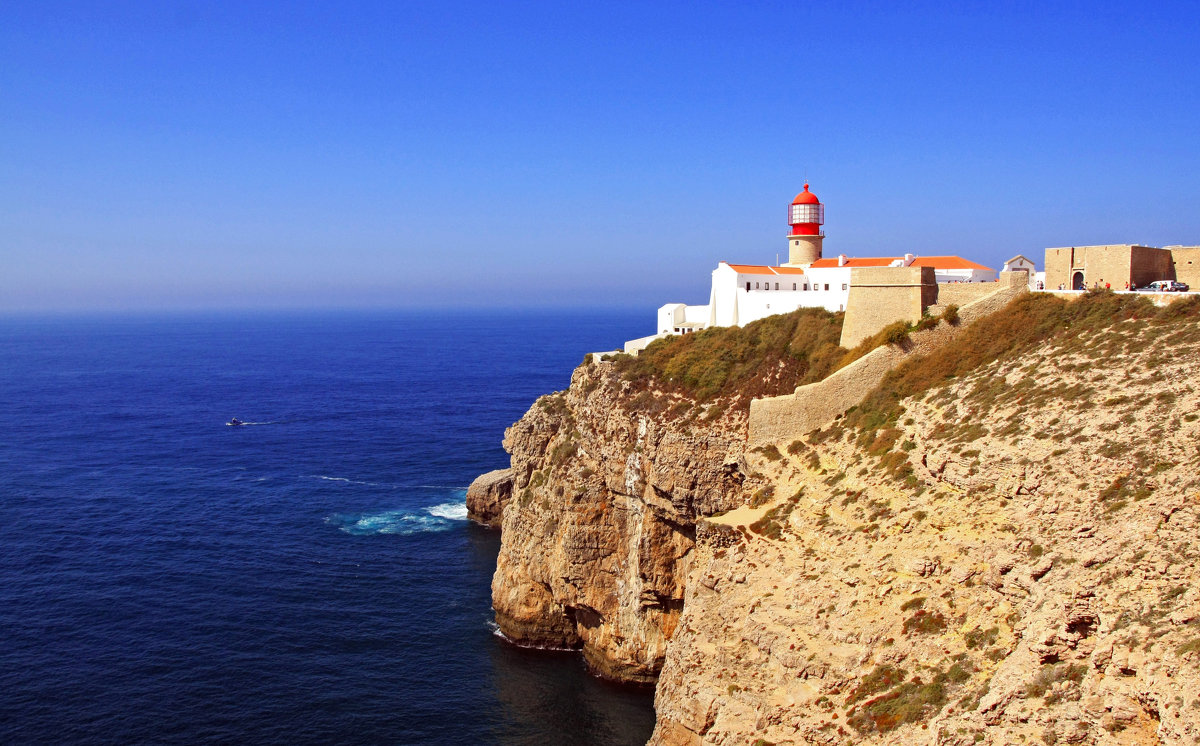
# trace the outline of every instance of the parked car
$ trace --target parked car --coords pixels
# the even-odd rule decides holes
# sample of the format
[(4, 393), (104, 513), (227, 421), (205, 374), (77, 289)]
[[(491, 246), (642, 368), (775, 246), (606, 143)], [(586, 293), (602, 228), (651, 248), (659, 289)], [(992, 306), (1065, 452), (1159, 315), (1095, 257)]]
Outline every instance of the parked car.
[(1185, 292), (1189, 291), (1189, 286), (1184, 283), (1168, 280), (1156, 281), (1151, 283), (1144, 289), (1151, 292)]

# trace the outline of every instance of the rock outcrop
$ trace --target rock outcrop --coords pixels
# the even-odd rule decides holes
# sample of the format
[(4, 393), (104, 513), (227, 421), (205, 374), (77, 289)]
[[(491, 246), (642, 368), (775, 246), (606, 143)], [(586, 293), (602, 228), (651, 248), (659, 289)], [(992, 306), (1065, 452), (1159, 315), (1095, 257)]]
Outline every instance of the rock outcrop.
[(476, 478), (467, 490), (466, 499), (469, 518), (488, 527), (500, 528), (504, 508), (512, 497), (513, 479), (513, 469), (507, 468), (488, 472)]

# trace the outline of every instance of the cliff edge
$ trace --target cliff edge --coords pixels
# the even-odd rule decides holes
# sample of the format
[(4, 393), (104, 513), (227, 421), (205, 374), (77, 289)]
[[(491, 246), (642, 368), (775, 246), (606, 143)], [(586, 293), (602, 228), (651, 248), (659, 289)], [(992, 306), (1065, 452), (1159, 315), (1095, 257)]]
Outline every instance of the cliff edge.
[[(746, 404), (733, 389), (771, 393), (826, 374), (836, 363), (778, 375), (787, 359), (759, 367), (763, 380), (700, 388), (667, 363), (648, 376), (626, 363), (587, 364), (576, 370), (569, 390), (542, 398), (505, 436), (512, 457), (511, 496), (501, 508), (503, 540), (492, 592), (498, 625), (518, 644), (580, 648), (598, 673), (627, 681), (657, 681), (655, 744), (808, 743), (1195, 743), (1200, 736), (1200, 551), (1194, 545), (1200, 517), (1200, 304), (1190, 300), (1159, 310), (1136, 298), (1097, 293), (1072, 303), (1044, 295), (1025, 296), (957, 334), (953, 345), (908, 359), (856, 408), (822, 428), (748, 448)], [(800, 344), (796, 333), (789, 352), (808, 354), (824, 347)]]

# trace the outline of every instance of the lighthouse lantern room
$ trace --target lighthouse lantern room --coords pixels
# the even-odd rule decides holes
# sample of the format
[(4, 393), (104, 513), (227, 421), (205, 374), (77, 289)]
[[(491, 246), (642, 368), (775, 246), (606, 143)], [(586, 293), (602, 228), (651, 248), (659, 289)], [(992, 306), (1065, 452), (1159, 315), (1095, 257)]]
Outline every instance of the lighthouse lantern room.
[(809, 186), (806, 182), (803, 192), (797, 195), (790, 206), (788, 220), (790, 231), (788, 237), (789, 245), (788, 266), (807, 266), (821, 258), (824, 235), (821, 228), (824, 222), (824, 205), (809, 190)]

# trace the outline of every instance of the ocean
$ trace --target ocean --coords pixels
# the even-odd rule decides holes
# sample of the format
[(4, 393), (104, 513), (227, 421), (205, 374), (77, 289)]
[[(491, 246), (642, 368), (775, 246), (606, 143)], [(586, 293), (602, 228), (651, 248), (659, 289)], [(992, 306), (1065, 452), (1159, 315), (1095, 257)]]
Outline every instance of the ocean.
[[(476, 475), (509, 463), (500, 445), (504, 428), (520, 417), (538, 395), (565, 388), (583, 355), (649, 332), (652, 312), (514, 311), (497, 313), (387, 312), (0, 318), (0, 742), (8, 744), (114, 743), (395, 744), (642, 744), (653, 729), (652, 690), (613, 685), (588, 674), (579, 654), (516, 649), (494, 634), (489, 591), (500, 535), (466, 521), (465, 488)], [(235, 416), (247, 426), (225, 426)]]

